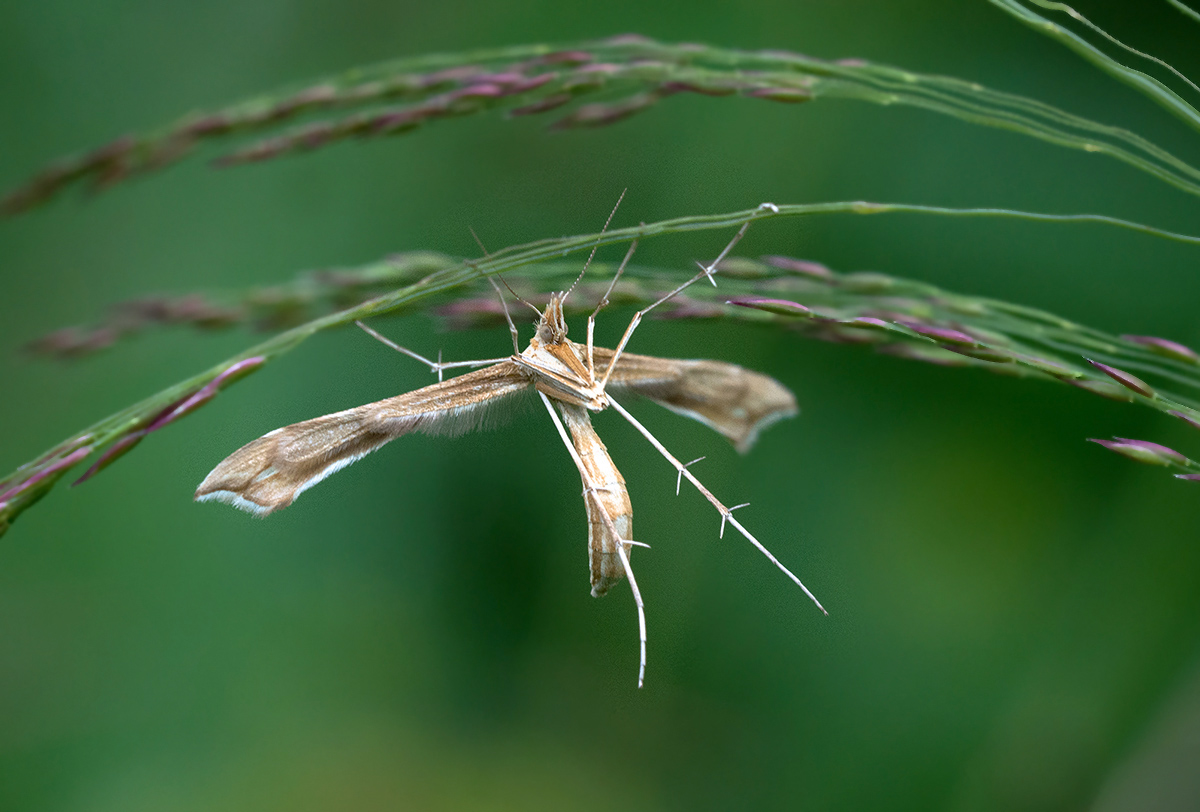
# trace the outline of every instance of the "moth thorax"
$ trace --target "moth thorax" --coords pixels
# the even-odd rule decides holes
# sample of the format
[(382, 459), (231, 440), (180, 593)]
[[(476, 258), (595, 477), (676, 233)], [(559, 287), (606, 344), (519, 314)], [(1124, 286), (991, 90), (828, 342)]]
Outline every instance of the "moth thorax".
[(564, 294), (558, 293), (553, 293), (537, 327), (537, 338), (542, 345), (551, 344), (560, 344), (566, 339), (567, 329), (562, 307)]

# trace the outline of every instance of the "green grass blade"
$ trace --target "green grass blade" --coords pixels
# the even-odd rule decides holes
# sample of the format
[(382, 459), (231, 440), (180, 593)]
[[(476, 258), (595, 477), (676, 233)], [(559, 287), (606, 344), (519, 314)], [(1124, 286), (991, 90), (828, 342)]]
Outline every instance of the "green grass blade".
[[(1121, 64), (1076, 34), (1025, 7), (1015, 0), (988, 0), (1035, 30), (1057, 40), (1109, 75), (1141, 92), (1193, 128), (1200, 131), (1200, 113), (1189, 103), (1157, 79)], [(1042, 0), (1030, 0), (1040, 6), (1056, 8), (1062, 4), (1047, 3)]]
[(1196, 22), (1200, 22), (1200, 13), (1196, 12), (1179, 0), (1167, 0), (1169, 3), (1182, 13), (1191, 18)]

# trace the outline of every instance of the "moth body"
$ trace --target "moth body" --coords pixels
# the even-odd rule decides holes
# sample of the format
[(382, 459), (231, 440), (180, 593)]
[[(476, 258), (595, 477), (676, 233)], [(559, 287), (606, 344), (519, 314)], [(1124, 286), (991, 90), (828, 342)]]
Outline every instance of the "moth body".
[(585, 494), (585, 507), (588, 518), (588, 541), (591, 594), (595, 597), (601, 597), (626, 576), (617, 550), (622, 541), (632, 539), (632, 507), (624, 479), (592, 425), (588, 411), (579, 405), (560, 403), (559, 408), (583, 467), (581, 473), (586, 491), (591, 490), (592, 494)]

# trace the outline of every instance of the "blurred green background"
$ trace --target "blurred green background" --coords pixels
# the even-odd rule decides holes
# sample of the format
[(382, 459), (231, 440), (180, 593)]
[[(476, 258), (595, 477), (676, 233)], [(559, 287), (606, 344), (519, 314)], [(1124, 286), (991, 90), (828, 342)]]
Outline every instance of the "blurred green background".
[[(530, 409), (501, 430), (453, 439), (412, 436), (363, 461), (265, 522), (190, 499), (196, 483), (228, 451), (276, 426), (424, 386), (428, 373), (350, 329), (316, 337), (79, 489), (58, 488), (0, 539), (0, 810), (723, 809), (1197, 809), (1200, 789), (1200, 490), (1083, 441), (1113, 435), (1150, 439), (1196, 453), (1197, 437), (1181, 422), (1061, 386), (921, 365), (741, 324), (658, 322), (640, 328), (635, 352), (728, 359), (775, 375), (798, 394), (804, 415), (772, 428), (752, 454), (739, 458), (712, 432), (646, 405), (636, 411), (681, 459), (709, 455), (696, 471), (720, 497), (754, 503), (741, 517), (831, 609), (826, 619), (737, 536), (716, 539), (718, 518), (695, 493), (673, 496), (674, 473), (613, 414), (595, 421), (629, 483), (640, 539), (654, 546), (634, 556), (650, 624), (647, 685), (637, 691), (635, 610), (624, 586), (602, 601), (589, 597), (579, 479), (544, 415)], [(311, 156), (216, 173), (197, 160), (87, 200), (74, 195), (0, 227), (0, 470), (8, 471), (80, 428), (240, 350), (255, 338), (166, 331), (79, 363), (52, 363), (22, 356), (22, 343), (131, 296), (282, 281), (301, 269), (362, 263), (418, 247), (471, 255), (470, 225), (490, 247), (597, 229), (622, 188), (630, 188), (618, 224), (792, 202), (850, 199), (1108, 213), (1196, 234), (1198, 202), (1117, 162), (914, 111), (827, 100), (796, 107), (752, 100), (675, 97), (633, 120), (599, 131), (546, 134), (543, 121), (482, 117), (441, 123), (402, 139), (344, 145)], [(662, 4), (510, 2), (7, 0), (0, 7), (0, 186), (9, 187), (55, 156), (290, 82), (400, 55), (624, 33), (873, 60), (980, 81), (1134, 129), (1196, 162), (1195, 133), (985, 3), (882, 0)], [(1198, 250), (1111, 229), (930, 218), (848, 217), (756, 225), (738, 251), (811, 257), (841, 270), (875, 269), (1047, 309), (1112, 332), (1149, 333), (1197, 345)], [(1109, 30), (1199, 76), (1199, 30), (1164, 3), (1080, 4)], [(507, 331), (444, 334), (425, 316), (377, 322), (397, 342), (454, 359), (504, 353)], [(720, 249), (725, 233), (654, 240), (640, 259), (681, 268)], [(629, 315), (615, 312), (599, 333), (611, 343)]]

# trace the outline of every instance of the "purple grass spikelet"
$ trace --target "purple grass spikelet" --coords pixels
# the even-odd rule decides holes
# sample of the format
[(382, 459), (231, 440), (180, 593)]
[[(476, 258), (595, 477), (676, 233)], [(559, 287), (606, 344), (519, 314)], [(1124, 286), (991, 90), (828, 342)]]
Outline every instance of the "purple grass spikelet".
[(1159, 355), (1193, 364), (1200, 364), (1200, 355), (1185, 345), (1165, 339), (1152, 336), (1132, 335), (1121, 335), (1120, 338), (1143, 346)]
[(551, 125), (551, 128), (557, 130), (581, 127), (601, 127), (623, 120), (647, 109), (659, 101), (660, 95), (654, 91), (636, 94), (612, 103), (600, 103), (585, 105)]
[(1089, 438), (1088, 442), (1093, 442), (1117, 453), (1134, 460), (1148, 464), (1162, 466), (1178, 465), (1182, 466), (1190, 463), (1187, 457), (1171, 448), (1153, 442), (1124, 438), (1115, 438), (1111, 440), (1105, 440)]
[(1200, 429), (1200, 414), (1190, 411), (1186, 412), (1181, 410), (1169, 410), (1167, 414), (1181, 419), (1193, 428)]
[(582, 65), (594, 61), (595, 57), (590, 52), (579, 50), (569, 50), (553, 52), (542, 56), (535, 57), (518, 64), (514, 68), (519, 70), (532, 67), (551, 66), (558, 65), (571, 66)]
[(0, 511), (9, 505), (11, 500), (56, 473), (70, 467), (88, 456), (92, 450), (91, 446), (83, 446), (61, 458), (11, 487), (0, 493)]
[(897, 320), (896, 322), (922, 335), (936, 340), (940, 342), (971, 347), (976, 346), (980, 343), (972, 337), (958, 330), (930, 325), (919, 322), (906, 320)]
[(760, 87), (743, 92), (748, 97), (786, 103), (801, 103), (811, 100), (813, 96), (812, 91), (799, 87)]
[(170, 404), (155, 415), (145, 427), (130, 432), (107, 448), (99, 458), (72, 486), (79, 485), (110, 465), (137, 445), (144, 437), (189, 414), (212, 399), (226, 385), (252, 372), (265, 363), (266, 359), (260, 355), (233, 363), (202, 387)]
[(1012, 353), (999, 348), (976, 346), (966, 346), (959, 344), (943, 343), (939, 345), (944, 349), (972, 358), (993, 363), (1014, 363), (1015, 359)]
[(1150, 386), (1137, 377), (1129, 373), (1111, 366), (1089, 359), (1084, 360), (1130, 390), (1149, 398), (1155, 398), (1155, 392)]
[(703, 83), (691, 81), (670, 81), (662, 83), (659, 87), (664, 94), (687, 92), (716, 97), (731, 95), (738, 91), (726, 84), (712, 83)]
[(798, 303), (781, 299), (750, 297), (743, 297), (729, 300), (725, 303), (737, 306), (755, 309), (776, 315), (804, 318), (811, 318), (813, 314), (810, 308)]
[(570, 93), (557, 93), (523, 106), (512, 109), (507, 112), (508, 117), (514, 117), (537, 114), (549, 111), (570, 103), (576, 97)]
[(817, 262), (776, 255), (760, 256), (761, 261), (771, 266), (794, 274), (824, 281), (834, 280), (835, 274), (826, 266)]

